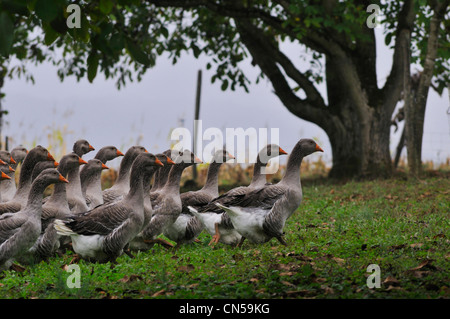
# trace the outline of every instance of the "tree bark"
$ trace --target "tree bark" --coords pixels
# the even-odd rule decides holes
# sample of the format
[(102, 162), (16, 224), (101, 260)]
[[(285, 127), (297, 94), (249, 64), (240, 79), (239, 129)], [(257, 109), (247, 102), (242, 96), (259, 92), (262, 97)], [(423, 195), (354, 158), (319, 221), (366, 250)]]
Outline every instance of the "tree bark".
[[(417, 177), (421, 174), (422, 166), (421, 156), (422, 150), (423, 131), (425, 112), (428, 94), (433, 74), (438, 44), (439, 28), (444, 16), (450, 1), (436, 1), (434, 8), (434, 12), (430, 22), (429, 37), (427, 43), (427, 50), (423, 70), (421, 73), (417, 90), (413, 90), (409, 73), (409, 65), (408, 68), (408, 74), (405, 73), (405, 79), (408, 78), (405, 88), (405, 122), (407, 155), (409, 172), (412, 175)], [(409, 64), (410, 61), (404, 61)]]

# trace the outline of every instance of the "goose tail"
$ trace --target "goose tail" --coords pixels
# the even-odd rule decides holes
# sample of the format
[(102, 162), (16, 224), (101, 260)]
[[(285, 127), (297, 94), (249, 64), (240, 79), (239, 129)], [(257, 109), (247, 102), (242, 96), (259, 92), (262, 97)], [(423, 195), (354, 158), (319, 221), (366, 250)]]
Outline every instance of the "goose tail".
[(199, 213), (195, 208), (191, 206), (187, 206), (187, 207), (192, 214), (196, 217), (201, 220), (203, 220), (203, 218), (202, 214)]
[(215, 203), (216, 206), (222, 209), (231, 217), (236, 217), (240, 215), (240, 211), (236, 210), (233, 210), (228, 207), (225, 206), (219, 203)]
[(77, 234), (68, 227), (66, 226), (63, 220), (57, 219), (54, 222), (54, 227), (57, 231), (58, 234), (64, 236), (69, 236)]

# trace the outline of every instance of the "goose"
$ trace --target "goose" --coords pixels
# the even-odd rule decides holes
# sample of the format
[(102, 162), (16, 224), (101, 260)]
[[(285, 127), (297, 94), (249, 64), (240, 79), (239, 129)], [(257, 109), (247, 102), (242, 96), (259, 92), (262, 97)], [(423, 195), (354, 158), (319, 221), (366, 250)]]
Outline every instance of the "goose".
[(24, 160), (20, 171), (19, 178), (19, 183), (15, 194), (12, 199), (6, 202), (0, 204), (0, 214), (11, 212), (16, 212), (20, 210), (22, 206), (26, 204), (28, 199), (28, 194), (31, 188), (32, 173), (34, 166), (38, 163), (42, 161), (55, 161), (52, 155), (48, 151), (47, 149), (39, 145), (29, 151)]
[(112, 160), (120, 156), (124, 156), (124, 154), (114, 146), (103, 146), (97, 153), (94, 158), (97, 159), (101, 160), (103, 164), (106, 164), (107, 162)]
[(19, 164), (23, 162), (23, 160), (28, 152), (28, 150), (21, 146), (19, 146), (12, 149), (10, 153), (14, 161), (10, 161), (10, 165), (13, 170), (5, 173), (12, 178), (5, 180), (0, 184), (1, 202), (6, 202), (11, 200), (14, 196), (17, 189), (15, 177), (15, 171)]
[(77, 254), (81, 258), (102, 263), (107, 262), (115, 263), (117, 258), (121, 255), (129, 242), (141, 231), (144, 221), (144, 203), (143, 180), (145, 171), (149, 170), (154, 171), (157, 165), (161, 166), (163, 165), (152, 153), (141, 153), (136, 158), (132, 165), (130, 181), (130, 189), (126, 196), (120, 201), (109, 204), (103, 204), (86, 213), (73, 216), (67, 220), (55, 219), (55, 227), (59, 234), (71, 237), (73, 249)]
[[(67, 202), (72, 213), (76, 214), (85, 212), (89, 209), (87, 205), (86, 201), (82, 193), (81, 186), (80, 173), (80, 169), (75, 170), (71, 170), (68, 172), (67, 179), (70, 181), (66, 187)], [(79, 158), (80, 165), (87, 164), (80, 156)]]
[(286, 221), (298, 208), (302, 200), (302, 191), (300, 177), (300, 166), (303, 158), (317, 151), (324, 152), (313, 139), (300, 139), (294, 147), (288, 159), (285, 175), (278, 184), (271, 184), (249, 192), (243, 195), (236, 195), (233, 200), (227, 202), (226, 206), (220, 203), (215, 204), (226, 211), (231, 220), (233, 226), (242, 236), (241, 244), (246, 237), (251, 243), (259, 244), (264, 243), (275, 237), (282, 245), (288, 245), (283, 237), (283, 230)]
[(82, 139), (80, 139), (75, 142), (73, 146), (73, 153), (74, 153), (80, 157), (81, 157), (85, 154), (94, 150), (96, 149), (86, 140)]
[[(47, 201), (43, 204), (41, 221), (42, 225), (42, 232), (30, 251), (36, 261), (52, 256), (60, 246), (60, 238), (53, 226), (55, 219), (66, 219), (72, 215), (67, 198), (65, 183), (55, 185), (52, 195), (48, 197)], [(67, 176), (72, 170), (79, 170), (79, 168), (84, 162), (75, 152), (62, 156), (57, 169), (62, 176)]]
[(25, 147), (21, 146), (17, 146), (12, 149), (10, 153), (15, 162), (12, 166), (13, 169), (16, 169), (19, 164), (23, 162), (24, 159), (28, 153), (28, 151)]
[[(55, 162), (49, 161), (44, 161), (36, 164), (33, 169), (31, 176), (31, 181), (34, 181), (37, 176), (44, 170), (48, 168), (57, 168), (59, 164), (58, 162), (54, 161)], [(47, 198), (43, 199), (46, 200)]]
[[(145, 218), (143, 227), (145, 227), (149, 222), (152, 216), (153, 212), (150, 196), (150, 190), (152, 186), (150, 182), (151, 178), (154, 174), (150, 171), (146, 171), (144, 178), (144, 187), (143, 185), (144, 192), (144, 206)], [(154, 155), (165, 165), (161, 167), (157, 167), (157, 170), (153, 173), (155, 174), (166, 166), (170, 167), (176, 164), (169, 156), (163, 153)]]
[(176, 220), (181, 212), (182, 206), (180, 196), (180, 182), (181, 176), (185, 168), (198, 163), (203, 163), (190, 150), (185, 150), (174, 160), (175, 164), (172, 167), (169, 174), (168, 181), (158, 194), (158, 196), (151, 196), (151, 204), (153, 209), (153, 213), (149, 222), (133, 241), (130, 242), (130, 249), (135, 250), (148, 250), (154, 243), (158, 243), (164, 246), (172, 247), (173, 245), (167, 241), (161, 238), (156, 237), (161, 235), (169, 225), (170, 226)]
[(81, 187), (82, 193), (86, 201), (88, 208), (91, 209), (103, 204), (103, 200), (101, 186), (101, 174), (103, 169), (110, 169), (100, 160), (95, 158), (88, 161), (86, 165), (84, 165), (80, 173)]
[(199, 219), (191, 214), (187, 206), (200, 207), (205, 205), (215, 198), (219, 196), (218, 183), (219, 170), (222, 164), (235, 157), (230, 154), (225, 150), (219, 150), (215, 152), (208, 169), (206, 181), (203, 187), (197, 191), (191, 191), (183, 193), (180, 196), (182, 204), (182, 211), (176, 221), (165, 230), (163, 234), (169, 239), (176, 242), (178, 245), (184, 243), (190, 243), (194, 241), (203, 229), (203, 226)]
[[(91, 168), (95, 169), (88, 161), (88, 165), (84, 165), (80, 171), (80, 180), (82, 189), (82, 193), (86, 201), (88, 208), (93, 208), (99, 205), (103, 204), (103, 200), (101, 178), (101, 173), (92, 175), (92, 174), (85, 171)], [(100, 149), (97, 153), (93, 159), (98, 160), (104, 165), (109, 161), (121, 156), (125, 155), (114, 146), (105, 146)], [(108, 169), (103, 167), (102, 169)]]
[(234, 228), (227, 213), (215, 204), (220, 203), (226, 205), (227, 201), (232, 200), (233, 196), (242, 195), (253, 190), (263, 187), (267, 184), (266, 175), (261, 172), (267, 165), (270, 159), (278, 156), (287, 154), (281, 147), (275, 144), (269, 144), (260, 150), (253, 168), (253, 174), (251, 182), (248, 186), (240, 186), (232, 189), (216, 198), (206, 205), (199, 207), (192, 206), (188, 207), (189, 211), (195, 215), (203, 225), (205, 230), (213, 237), (208, 245), (213, 246), (220, 242), (225, 244), (234, 245), (238, 245), (242, 237)]
[(144, 147), (140, 146), (133, 146), (128, 149), (123, 158), (120, 164), (119, 171), (117, 179), (112, 187), (104, 190), (102, 194), (104, 203), (107, 204), (113, 202), (121, 195), (127, 194), (129, 190), (130, 184), (130, 179), (131, 169), (133, 162), (140, 153), (146, 153), (147, 151)]
[[(154, 177), (154, 181), (150, 190), (150, 193), (155, 193), (162, 189), (167, 181), (171, 166), (168, 166), (164, 165), (166, 166), (160, 168), (155, 172)], [(168, 157), (170, 156), (172, 161), (178, 156), (179, 156), (181, 152), (173, 151), (170, 149), (166, 150), (162, 154)]]
[(22, 209), (15, 213), (5, 214), (0, 217), (0, 270), (8, 269), (12, 264), (14, 259), (20, 258), (22, 255), (26, 255), (28, 251), (37, 239), (41, 231), (42, 197), (43, 192), (48, 185), (55, 183), (68, 182), (55, 168), (50, 168), (45, 170), (33, 181), (28, 197), (27, 202)]
[[(7, 179), (1, 180), (0, 185), (0, 202), (5, 202), (4, 195), (8, 195), (7, 192), (11, 185), (10, 180), (14, 181), (15, 173), (15, 169), (10, 165), (14, 165), (16, 163), (11, 156), (9, 152), (5, 151), (0, 151), (0, 168), (4, 173), (10, 177), (10, 179)], [(15, 187), (15, 182), (14, 185)]]

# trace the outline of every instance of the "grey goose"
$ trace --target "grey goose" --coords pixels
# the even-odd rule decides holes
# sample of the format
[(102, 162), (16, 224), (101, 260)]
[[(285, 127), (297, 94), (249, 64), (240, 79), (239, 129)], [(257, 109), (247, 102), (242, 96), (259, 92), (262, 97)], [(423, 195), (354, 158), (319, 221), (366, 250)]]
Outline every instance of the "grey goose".
[[(13, 198), (17, 189), (16, 181), (15, 177), (16, 173), (11, 171), (5, 173), (12, 178), (11, 179), (5, 180), (1, 183), (0, 191), (1, 195), (1, 202), (7, 202)], [(10, 153), (12, 158), (13, 158), (14, 162), (11, 161), (10, 164), (11, 168), (15, 171), (17, 169), (18, 165), (22, 163), (24, 159), (28, 152), (27, 148), (20, 146), (16, 146), (18, 147), (13, 148)]]
[[(80, 171), (80, 180), (82, 189), (82, 193), (85, 198), (88, 208), (93, 208), (103, 203), (103, 198), (101, 180), (101, 175), (94, 174), (95, 178), (91, 173), (85, 172), (90, 168), (95, 169), (88, 161), (88, 165), (84, 165)], [(125, 155), (114, 146), (104, 146), (95, 155), (94, 159), (100, 161), (104, 164), (120, 156), (124, 156)], [(101, 169), (107, 169), (106, 166)]]
[(73, 153), (74, 153), (80, 157), (81, 157), (89, 152), (90, 152), (96, 149), (85, 139), (80, 139), (75, 142), (73, 146)]
[(40, 162), (45, 161), (55, 161), (52, 155), (48, 151), (47, 149), (39, 145), (29, 151), (24, 160), (20, 172), (19, 177), (19, 181), (17, 189), (12, 199), (6, 202), (0, 203), (0, 214), (11, 212), (16, 212), (20, 210), (23, 204), (24, 206), (28, 199), (28, 194), (31, 188), (32, 174), (35, 165)]
[(22, 257), (22, 255), (26, 255), (41, 233), (42, 200), (43, 192), (48, 185), (55, 183), (68, 182), (55, 168), (49, 168), (40, 173), (38, 177), (33, 182), (28, 195), (27, 201), (18, 212), (0, 215), (0, 270), (8, 269), (15, 259)]
[(281, 243), (286, 245), (283, 235), (283, 230), (286, 221), (298, 208), (302, 200), (302, 191), (300, 177), (300, 167), (304, 157), (318, 151), (324, 152), (313, 139), (301, 139), (295, 145), (288, 159), (285, 173), (281, 181), (276, 184), (270, 184), (242, 195), (235, 195), (233, 199), (224, 204), (216, 203), (216, 205), (225, 210), (230, 218), (233, 226), (242, 236), (241, 244), (245, 238), (252, 243), (264, 243), (275, 237)]
[(147, 151), (144, 147), (140, 146), (131, 146), (127, 151), (121, 161), (118, 174), (117, 179), (112, 187), (106, 189), (102, 192), (103, 200), (105, 204), (111, 203), (118, 199), (120, 196), (128, 193), (130, 185), (130, 179), (131, 169), (133, 162), (139, 154), (143, 153), (147, 153)]
[(166, 228), (163, 235), (179, 244), (186, 243), (190, 243), (194, 241), (203, 229), (203, 225), (198, 218), (192, 215), (187, 207), (190, 206), (197, 208), (208, 204), (210, 201), (219, 196), (218, 182), (219, 172), (221, 165), (231, 159), (235, 158), (224, 149), (220, 149), (214, 153), (208, 168), (206, 181), (204, 185), (200, 190), (185, 192), (180, 195), (182, 206), (182, 210), (179, 216), (173, 224)]
[(164, 232), (166, 228), (176, 221), (181, 212), (182, 206), (180, 196), (180, 182), (181, 176), (185, 168), (198, 163), (203, 163), (190, 150), (183, 150), (179, 156), (174, 159), (175, 164), (171, 167), (167, 182), (164, 187), (160, 190), (156, 196), (152, 192), (150, 197), (153, 212), (151, 220), (130, 244), (130, 249), (135, 250), (145, 250), (150, 248), (154, 243), (158, 243), (168, 247), (173, 245), (161, 238), (156, 238)]
[[(42, 216), (41, 218), (42, 230), (40, 235), (33, 246), (30, 250), (34, 260), (36, 261), (53, 256), (60, 246), (61, 236), (59, 236), (53, 226), (55, 219), (66, 219), (73, 215), (72, 214), (67, 200), (66, 183), (61, 183), (59, 184), (55, 184), (53, 192), (46, 200), (42, 207)], [(60, 161), (57, 169), (62, 176), (68, 176), (72, 171), (76, 170), (78, 171), (80, 167), (84, 162), (76, 153), (71, 153), (62, 157)]]
[(234, 196), (242, 195), (254, 190), (264, 187), (267, 183), (266, 176), (262, 170), (268, 165), (269, 160), (278, 156), (287, 154), (278, 144), (268, 144), (260, 150), (253, 168), (253, 174), (251, 182), (248, 186), (241, 186), (234, 188), (210, 201), (207, 205), (199, 206), (192, 206), (188, 207), (191, 213), (195, 214), (206, 230), (212, 237), (209, 245), (213, 246), (220, 242), (226, 244), (235, 245), (239, 244), (242, 236), (234, 228), (228, 215), (225, 211), (215, 204), (220, 203), (226, 205), (228, 201), (233, 200)]
[(100, 160), (95, 158), (88, 161), (87, 163), (80, 172), (81, 187), (82, 193), (86, 201), (88, 208), (91, 209), (103, 204), (102, 188), (101, 183), (101, 174), (103, 169), (110, 169)]
[(93, 261), (102, 262), (110, 262), (115, 263), (117, 257), (121, 255), (128, 244), (138, 233), (142, 228), (144, 221), (144, 200), (143, 183), (146, 170), (154, 171), (156, 165), (163, 165), (153, 154), (147, 153), (141, 153), (136, 158), (131, 168), (130, 187), (128, 193), (119, 201), (109, 204), (103, 204), (85, 213), (81, 214), (75, 215), (67, 220), (55, 220), (55, 227), (60, 235), (71, 236), (73, 250), (77, 253), (79, 257)]

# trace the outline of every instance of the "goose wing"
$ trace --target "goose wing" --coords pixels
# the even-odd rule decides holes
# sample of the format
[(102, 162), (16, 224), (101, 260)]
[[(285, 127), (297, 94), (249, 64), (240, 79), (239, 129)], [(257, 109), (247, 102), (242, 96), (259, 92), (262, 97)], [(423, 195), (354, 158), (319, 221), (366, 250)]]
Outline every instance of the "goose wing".
[(65, 222), (65, 225), (74, 232), (81, 235), (107, 235), (114, 231), (118, 227), (120, 227), (129, 216), (129, 209), (120, 203), (107, 205), (101, 205), (90, 211), (85, 213), (76, 215)]
[(20, 214), (9, 214), (5, 216), (0, 220), (0, 246), (4, 243), (10, 238), (17, 232), (18, 232), (20, 228), (28, 219), (26, 215)]
[(186, 193), (182, 193), (180, 196), (182, 204), (182, 213), (191, 214), (188, 208), (186, 207), (191, 206), (197, 208), (202, 207), (206, 205), (213, 199), (212, 196), (204, 192), (188, 192)]
[(251, 191), (245, 194), (240, 195), (236, 195), (231, 198), (225, 203), (223, 205), (229, 206), (250, 207), (257, 207), (263, 209), (271, 209), (279, 199), (283, 197), (286, 193), (287, 189), (280, 185), (277, 184), (273, 185), (268, 185), (262, 188)]

